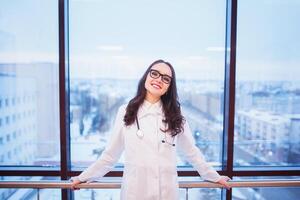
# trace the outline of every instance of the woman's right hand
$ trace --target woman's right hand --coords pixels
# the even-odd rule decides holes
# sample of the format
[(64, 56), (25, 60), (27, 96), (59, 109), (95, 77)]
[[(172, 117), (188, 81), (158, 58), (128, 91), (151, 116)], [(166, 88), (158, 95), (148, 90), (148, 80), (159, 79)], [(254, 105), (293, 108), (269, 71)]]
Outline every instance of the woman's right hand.
[(77, 180), (72, 180), (71, 189), (75, 190), (79, 190), (80, 188), (75, 187), (81, 183), (81, 181)]

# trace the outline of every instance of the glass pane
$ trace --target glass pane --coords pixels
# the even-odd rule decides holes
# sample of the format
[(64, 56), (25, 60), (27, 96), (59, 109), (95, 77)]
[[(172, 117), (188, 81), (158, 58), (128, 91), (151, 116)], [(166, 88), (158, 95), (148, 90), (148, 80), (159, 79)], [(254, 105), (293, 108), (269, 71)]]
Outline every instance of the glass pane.
[[(74, 191), (75, 196), (75, 200), (101, 199), (106, 200), (104, 199), (111, 200), (116, 200), (120, 199), (120, 189), (82, 189)], [(210, 200), (221, 199), (221, 189), (215, 188), (209, 189), (211, 188), (189, 188), (188, 191), (188, 199), (190, 200), (194, 200), (203, 199)], [(179, 181), (203, 181), (198, 177), (179, 177)], [(185, 200), (187, 192), (185, 188), (180, 188), (179, 192), (180, 200)], [(101, 180), (101, 181), (110, 182), (120, 182), (120, 178), (116, 178), (106, 177)]]
[[(254, 188), (233, 188), (232, 193), (232, 199), (235, 200), (270, 200), (268, 199), (276, 200), (280, 200), (284, 198), (286, 200), (295, 200), (299, 199), (300, 192), (300, 188), (298, 187), (258, 187)], [(289, 179), (293, 180), (294, 179), (299, 180), (299, 177), (249, 177), (245, 178), (234, 178), (234, 180), (241, 180), (245, 179), (249, 180), (254, 179), (271, 179)]]
[[(91, 199), (116, 200), (120, 199), (120, 190), (116, 189), (81, 189), (78, 191), (73, 192), (75, 196), (75, 200), (89, 200)], [(212, 200), (221, 199), (221, 190), (219, 189), (202, 189), (194, 188), (188, 190), (188, 199), (191, 200), (196, 200), (201, 199)], [(180, 189), (180, 200), (185, 200), (186, 198), (186, 189)]]
[[(188, 188), (188, 190), (185, 189), (187, 188), (180, 188), (179, 192), (180, 196), (180, 200), (187, 200), (185, 199), (192, 200), (197, 200), (201, 199), (210, 200), (221, 200), (221, 194), (222, 189), (216, 188)], [(204, 181), (199, 177), (179, 177), (179, 181), (200, 181)], [(187, 197), (189, 198), (186, 198)]]
[(295, 187), (279, 187), (281, 188), (273, 187), (270, 187), (266, 188), (234, 188), (232, 191), (232, 199), (235, 200), (266, 200), (270, 199), (275, 200), (281, 200), (283, 197), (283, 193), (284, 195), (284, 199), (287, 200), (298, 200), (299, 198), (300, 192), (299, 188)]
[(81, 189), (74, 192), (74, 194), (75, 200), (89, 200), (93, 199), (110, 200), (119, 200), (120, 198), (120, 190), (118, 189)]
[[(111, 189), (107, 188), (105, 189), (85, 189), (75, 190), (74, 193), (75, 200), (92, 200), (90, 199), (116, 200), (120, 199), (120, 189)], [(101, 181), (108, 183), (120, 183), (121, 181), (120, 177), (104, 177)]]
[[(70, 1), (70, 79), (71, 147), (71, 154), (72, 166), (81, 167), (87, 166), (99, 156), (103, 150), (111, 133), (111, 129), (118, 107), (131, 99), (135, 93), (138, 80), (146, 69), (153, 61), (161, 58), (170, 62), (175, 68), (178, 81), (177, 85), (183, 110), (190, 125), (198, 146), (202, 151), (209, 162), (220, 165), (221, 158), (221, 142), (223, 127), (224, 46), (225, 32), (225, 1), (206, 1), (192, 0), (187, 2), (179, 1), (166, 2), (158, 1), (152, 1), (142, 2), (134, 0), (122, 1), (75, 1)], [(188, 165), (184, 159), (179, 158), (178, 165)], [(123, 156), (118, 164), (122, 166)]]
[[(37, 200), (38, 198), (42, 200), (46, 199), (49, 200), (57, 200), (61, 199), (61, 190), (59, 189), (39, 189), (28, 188), (24, 189), (16, 188), (7, 188), (3, 189), (0, 189), (0, 199), (3, 200), (17, 200), (21, 199), (32, 200)], [(59, 178), (57, 177), (0, 177), (0, 181), (44, 181), (55, 180), (59, 180)]]
[(58, 66), (58, 32), (57, 1), (40, 1), (36, 0), (20, 1), (13, 0), (11, 1), (5, 1), (1, 3), (0, 11), (1, 15), (0, 20), (0, 149), (0, 166), (8, 165), (44, 166), (57, 166), (60, 164), (59, 139)]
[(300, 70), (299, 66), (300, 60), (300, 42), (299, 38), (300, 30), (298, 21), (300, 5), (297, 1), (290, 0), (284, 1), (257, 1), (243, 1), (239, 2), (238, 12), (237, 53), (237, 71), (235, 127), (235, 143), (234, 158), (235, 166), (295, 166), (300, 164), (300, 139), (299, 135), (300, 125)]
[[(180, 200), (187, 200), (185, 199), (192, 200), (197, 200), (201, 199), (210, 200), (221, 200), (221, 189), (213, 189), (195, 188), (192, 188), (188, 189), (188, 194), (185, 193), (187, 193), (186, 189), (180, 189)], [(185, 197), (189, 196), (188, 197), (188, 198)]]
[(17, 189), (11, 188), (9, 189), (0, 189), (0, 196), (1, 200), (17, 200), (21, 199), (32, 200), (57, 200), (61, 199), (61, 190), (59, 189), (33, 189), (29, 188), (23, 189)]

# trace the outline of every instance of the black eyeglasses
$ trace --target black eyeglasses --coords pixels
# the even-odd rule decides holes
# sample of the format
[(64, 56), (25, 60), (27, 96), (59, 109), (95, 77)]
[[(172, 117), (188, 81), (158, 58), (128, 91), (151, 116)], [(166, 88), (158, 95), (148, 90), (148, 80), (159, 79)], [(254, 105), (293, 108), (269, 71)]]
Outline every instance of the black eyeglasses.
[(156, 79), (160, 77), (161, 77), (162, 82), (167, 83), (165, 84), (170, 84), (172, 79), (173, 78), (168, 75), (162, 74), (158, 71), (154, 69), (150, 69), (149, 73), (152, 78)]

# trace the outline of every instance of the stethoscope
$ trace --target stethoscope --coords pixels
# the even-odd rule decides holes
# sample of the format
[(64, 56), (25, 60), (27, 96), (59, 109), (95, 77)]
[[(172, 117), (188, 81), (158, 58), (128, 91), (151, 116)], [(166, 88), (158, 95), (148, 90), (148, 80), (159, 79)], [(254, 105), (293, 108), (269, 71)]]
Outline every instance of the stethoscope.
[[(139, 122), (137, 117), (136, 115), (136, 120), (137, 130), (136, 134), (139, 139), (142, 139), (144, 137), (144, 133), (143, 132), (140, 128)], [(175, 147), (174, 138), (174, 136), (172, 142), (167, 141), (166, 136), (166, 131), (164, 134), (164, 139), (161, 140), (161, 142), (169, 145)]]

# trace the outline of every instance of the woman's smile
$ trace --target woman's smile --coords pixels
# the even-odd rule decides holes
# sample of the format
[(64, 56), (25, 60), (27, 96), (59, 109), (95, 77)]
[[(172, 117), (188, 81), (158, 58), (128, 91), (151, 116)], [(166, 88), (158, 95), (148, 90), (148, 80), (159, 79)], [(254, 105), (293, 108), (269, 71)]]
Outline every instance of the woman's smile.
[(152, 82), (151, 85), (153, 88), (161, 90), (159, 89), (162, 89), (162, 86), (159, 84), (155, 82)]

